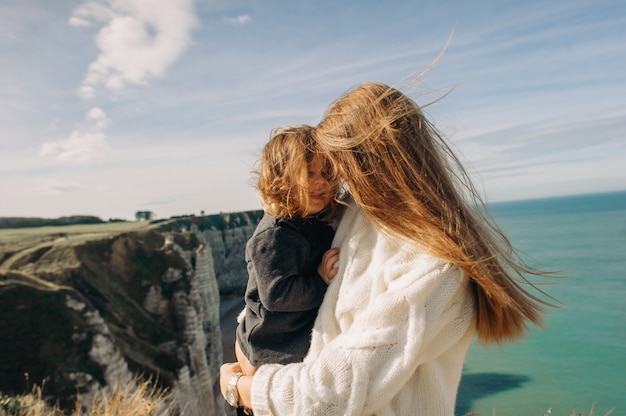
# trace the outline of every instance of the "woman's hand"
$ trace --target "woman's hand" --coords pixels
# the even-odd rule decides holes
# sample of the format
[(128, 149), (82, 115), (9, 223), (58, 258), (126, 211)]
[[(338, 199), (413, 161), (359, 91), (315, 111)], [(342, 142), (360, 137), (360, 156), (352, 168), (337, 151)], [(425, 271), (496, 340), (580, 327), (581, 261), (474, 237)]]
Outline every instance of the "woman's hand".
[[(251, 390), (252, 376), (241, 376), (238, 381), (236, 387), (239, 399), (239, 405), (249, 409), (251, 408)], [(228, 385), (233, 375), (238, 372), (242, 372), (241, 366), (237, 363), (225, 363), (220, 368), (220, 389), (223, 396), (225, 399)]]
[(328, 250), (323, 254), (322, 260), (318, 268), (318, 272), (324, 281), (329, 285), (331, 281), (334, 278), (338, 271), (337, 263), (339, 260), (339, 253), (340, 249), (337, 247)]

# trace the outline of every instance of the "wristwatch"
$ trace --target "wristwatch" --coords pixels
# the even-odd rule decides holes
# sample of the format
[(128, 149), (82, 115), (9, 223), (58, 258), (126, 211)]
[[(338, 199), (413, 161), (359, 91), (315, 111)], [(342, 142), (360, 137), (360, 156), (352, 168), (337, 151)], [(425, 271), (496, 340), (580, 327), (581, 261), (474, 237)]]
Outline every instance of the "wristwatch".
[(225, 398), (229, 405), (233, 407), (237, 408), (241, 407), (239, 403), (239, 397), (236, 386), (239, 379), (244, 373), (238, 372), (234, 373), (230, 380), (226, 391)]

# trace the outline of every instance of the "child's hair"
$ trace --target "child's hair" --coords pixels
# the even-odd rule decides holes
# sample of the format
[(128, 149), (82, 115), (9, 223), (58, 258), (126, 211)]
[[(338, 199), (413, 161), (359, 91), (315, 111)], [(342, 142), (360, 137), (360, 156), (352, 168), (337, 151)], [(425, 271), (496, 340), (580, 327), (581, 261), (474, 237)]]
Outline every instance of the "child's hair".
[(518, 283), (516, 277), (525, 280), (524, 274), (542, 275), (546, 274), (527, 265), (519, 258), (507, 238), (487, 214), (486, 208), (461, 164), (443, 138), (424, 116), (416, 103), (396, 89), (379, 83), (366, 83), (338, 98), (327, 110), (324, 118), (317, 128), (317, 138), (320, 148), (341, 172), (349, 187), (349, 192), (377, 227), (385, 232), (408, 238), (432, 254), (458, 265), (469, 276), (475, 299), (478, 336), (484, 342), (499, 341), (521, 337), (529, 322), (540, 325), (543, 308), (547, 303), (529, 292)]
[(315, 128), (308, 125), (281, 126), (271, 131), (270, 139), (263, 149), (260, 162), (260, 167), (257, 172), (258, 178), (257, 186), (265, 211), (272, 215), (282, 218), (305, 217), (309, 216), (308, 173), (309, 165), (316, 155), (322, 157), (327, 167), (326, 173), (329, 185), (328, 191), (331, 196), (331, 201), (326, 209), (319, 215), (321, 219), (330, 220), (336, 215), (337, 181), (333, 179), (330, 169), (330, 164), (325, 156), (318, 152), (317, 145), (314, 133)]

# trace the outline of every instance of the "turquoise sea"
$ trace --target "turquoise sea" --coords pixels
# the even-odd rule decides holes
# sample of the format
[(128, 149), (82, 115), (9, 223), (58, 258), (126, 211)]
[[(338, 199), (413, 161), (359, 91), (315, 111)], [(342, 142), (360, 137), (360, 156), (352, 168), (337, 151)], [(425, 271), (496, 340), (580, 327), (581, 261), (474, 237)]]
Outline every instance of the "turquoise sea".
[(474, 343), (470, 349), (466, 361), (457, 404), (457, 416), (472, 411), (485, 416), (567, 416), (582, 414), (601, 416), (613, 409), (612, 416), (626, 415), (626, 191), (620, 192), (490, 204), (491, 212), (512, 243), (545, 269), (563, 271), (567, 278), (554, 279), (540, 287), (562, 303), (547, 314), (545, 328), (531, 330), (525, 340), (510, 344), (486, 347)]

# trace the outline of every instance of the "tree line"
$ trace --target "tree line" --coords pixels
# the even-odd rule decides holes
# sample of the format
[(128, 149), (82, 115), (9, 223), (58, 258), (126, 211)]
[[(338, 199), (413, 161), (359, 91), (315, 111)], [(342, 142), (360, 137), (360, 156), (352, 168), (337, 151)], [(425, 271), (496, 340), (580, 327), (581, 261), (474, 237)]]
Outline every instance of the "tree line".
[[(15, 217), (0, 217), (0, 229), (9, 228), (24, 228), (48, 226), (60, 226), (80, 224), (98, 224), (106, 222), (100, 218), (95, 216), (73, 215), (75, 216), (67, 216), (56, 218)], [(112, 221), (122, 221), (120, 220), (109, 220)]]

